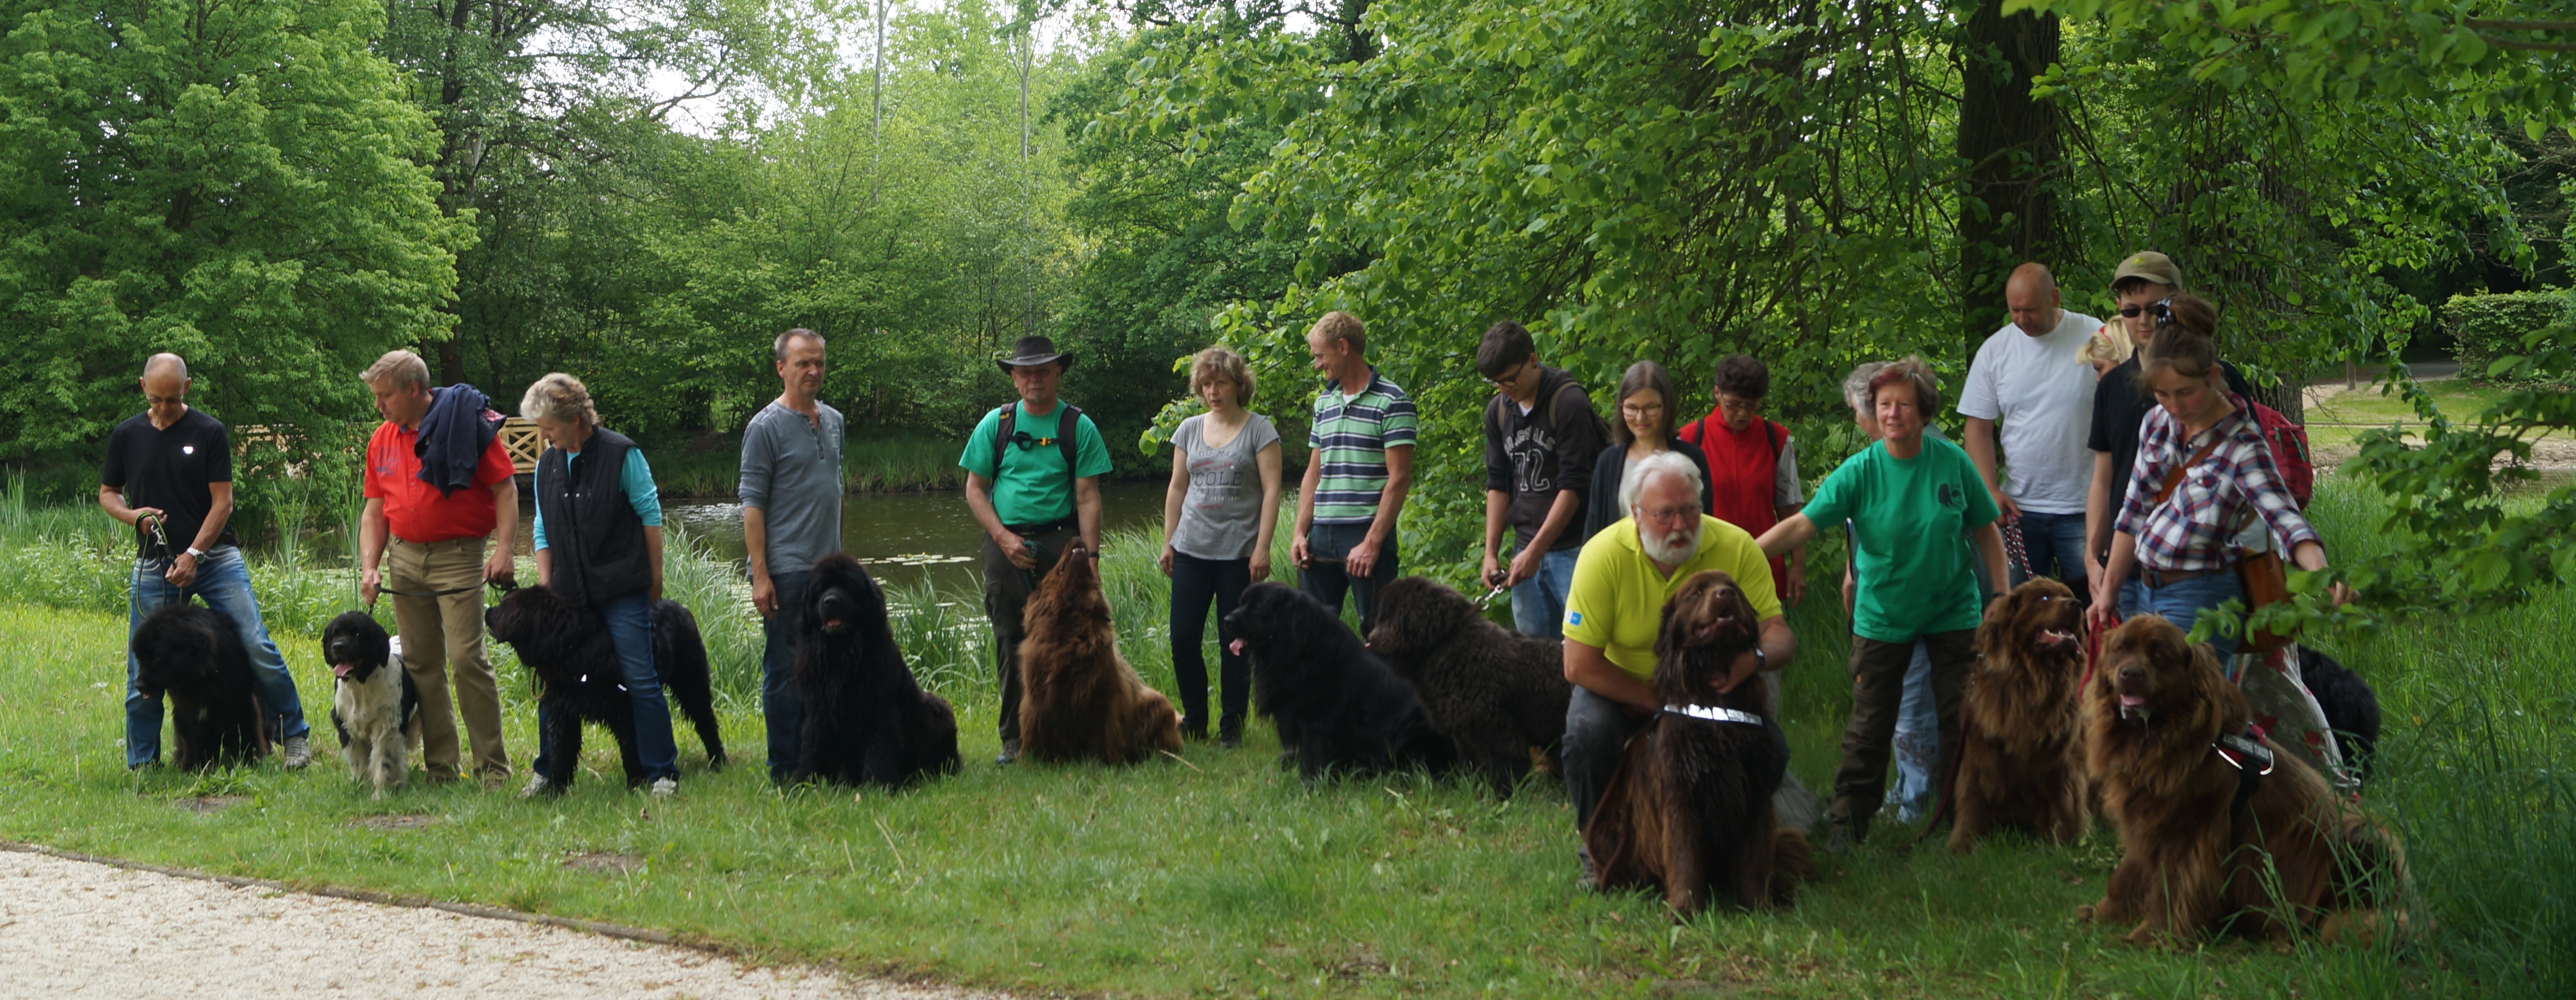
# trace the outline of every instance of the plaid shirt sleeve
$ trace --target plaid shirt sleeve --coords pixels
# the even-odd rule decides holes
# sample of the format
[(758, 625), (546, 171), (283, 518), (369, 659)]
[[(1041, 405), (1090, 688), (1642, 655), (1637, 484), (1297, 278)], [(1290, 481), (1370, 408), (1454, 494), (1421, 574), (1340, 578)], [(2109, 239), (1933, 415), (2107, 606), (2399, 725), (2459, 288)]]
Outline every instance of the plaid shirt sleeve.
[(2261, 517), (2273, 534), (2291, 546), (2318, 538), (2284, 487), (2257, 425), (2241, 408), (2212, 432), (2224, 435), (2223, 441), (2187, 475), (2164, 505), (2150, 503), (2172, 463), (2186, 457), (2176, 421), (2151, 418), (2141, 445), (2139, 467), (2118, 525), (2137, 539), (2141, 564), (2164, 572), (2216, 569), (2234, 562), (2233, 542), (2250, 517)]

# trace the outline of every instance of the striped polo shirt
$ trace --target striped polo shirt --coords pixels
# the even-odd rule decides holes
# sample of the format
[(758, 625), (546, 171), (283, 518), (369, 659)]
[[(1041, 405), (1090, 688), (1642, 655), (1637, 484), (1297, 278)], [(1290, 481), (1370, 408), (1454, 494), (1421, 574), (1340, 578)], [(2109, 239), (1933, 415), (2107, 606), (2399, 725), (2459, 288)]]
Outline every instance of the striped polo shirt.
[(1315, 400), (1308, 443), (1321, 467), (1314, 505), (1315, 524), (1366, 524), (1372, 522), (1387, 478), (1385, 448), (1415, 445), (1417, 420), (1414, 404), (1398, 386), (1377, 374), (1372, 365), (1370, 384), (1358, 395), (1345, 395), (1337, 383)]

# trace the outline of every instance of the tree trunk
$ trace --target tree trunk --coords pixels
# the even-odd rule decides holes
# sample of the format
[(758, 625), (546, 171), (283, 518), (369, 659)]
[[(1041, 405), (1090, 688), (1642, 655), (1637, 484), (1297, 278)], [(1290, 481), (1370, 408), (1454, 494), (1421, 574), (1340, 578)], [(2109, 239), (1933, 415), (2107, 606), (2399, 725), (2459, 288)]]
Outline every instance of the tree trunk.
[(2010, 317), (2003, 301), (2004, 284), (2013, 267), (2032, 259), (2053, 265), (2066, 262), (2056, 220), (2054, 183), (2061, 169), (2062, 148), (2058, 110), (2030, 95), (2031, 81), (2059, 57), (2061, 28), (2056, 16), (2002, 15), (2002, 0), (1980, 0), (1964, 26), (1961, 50), (1963, 84), (1956, 150), (1968, 166), (1959, 213), (1960, 254), (1958, 284), (1968, 356)]

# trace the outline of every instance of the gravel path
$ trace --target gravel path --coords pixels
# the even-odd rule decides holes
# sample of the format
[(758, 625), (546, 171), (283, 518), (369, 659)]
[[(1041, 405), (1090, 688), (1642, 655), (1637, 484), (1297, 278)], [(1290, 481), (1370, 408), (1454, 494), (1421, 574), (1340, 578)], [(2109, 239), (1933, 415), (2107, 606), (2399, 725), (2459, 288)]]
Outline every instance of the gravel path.
[(15, 850), (0, 850), (0, 993), (16, 996), (131, 998), (269, 997), (284, 994), (377, 998), (671, 998), (870, 998), (874, 1000), (963, 1000), (996, 995), (855, 979), (817, 970), (750, 968), (722, 956), (680, 947), (646, 944), (553, 926), (429, 909), (369, 903), (136, 870)]

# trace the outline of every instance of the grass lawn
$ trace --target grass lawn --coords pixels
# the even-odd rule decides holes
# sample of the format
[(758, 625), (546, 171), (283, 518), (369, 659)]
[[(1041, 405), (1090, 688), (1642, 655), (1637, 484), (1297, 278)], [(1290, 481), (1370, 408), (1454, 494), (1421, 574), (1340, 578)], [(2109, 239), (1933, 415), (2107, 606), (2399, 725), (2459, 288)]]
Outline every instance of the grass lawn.
[[(2419, 430), (2423, 423), (2403, 397), (2387, 387), (2365, 384), (2356, 389), (2313, 400), (2306, 406), (2305, 421), (2312, 448), (2344, 456), (2353, 453), (2360, 434), (2394, 425)], [(2443, 414), (2456, 425), (2467, 423), (2509, 394), (2509, 390), (2475, 385), (2453, 378), (2422, 383), (2433, 395)]]
[[(2565, 995), (2576, 981), (2576, 810), (2571, 810), (2568, 649), (2576, 646), (2576, 598), (2553, 591), (2528, 608), (2476, 622), (2408, 626), (2332, 644), (2379, 688), (2389, 724), (2368, 806), (2406, 837), (2417, 887), (2417, 939), (2393, 951), (2227, 943), (2144, 952), (2070, 916), (2099, 893), (2117, 852), (2106, 835), (2068, 850), (1994, 841), (1968, 859), (1895, 849), (1915, 831), (1881, 824), (1868, 848), (1829, 867), (1792, 912), (1713, 915), (1676, 927), (1656, 899), (1578, 890), (1569, 809), (1555, 786), (1537, 783), (1499, 804), (1472, 787), (1406, 778), (1306, 788), (1276, 769), (1267, 726), (1233, 752), (1193, 743), (1182, 758), (1129, 769), (994, 767), (990, 683), (973, 664), (933, 664), (960, 705), (968, 764), (962, 774), (904, 794), (773, 790), (762, 773), (760, 721), (749, 699), (727, 698), (726, 736), (744, 765), (710, 776), (684, 733), (682, 793), (660, 802), (620, 790), (612, 748), (595, 739), (583, 781), (563, 800), (530, 802), (469, 787), (410, 788), (376, 804), (331, 760), (294, 775), (270, 765), (217, 775), (127, 774), (120, 764), (123, 616), (49, 606), (0, 584), (0, 647), (13, 651), (0, 678), (0, 838), (205, 870), (482, 903), (675, 931), (759, 957), (997, 987), (1115, 996), (1514, 996), (1673, 995), (2149, 997)], [(1792, 615), (1803, 642), (1786, 703), (1797, 769), (1810, 787), (1827, 788), (1847, 699), (1840, 610), (1813, 600)], [(1168, 658), (1149, 622), (1152, 572), (1140, 546), (1113, 546), (1109, 572), (1127, 649), (1151, 682), (1169, 689)], [(2369, 545), (2366, 501), (2329, 487), (2317, 510), (2332, 539)], [(317, 722), (329, 690), (310, 635), (280, 635)], [(508, 740), (522, 768), (533, 743), (533, 707), (513, 695)], [(376, 816), (427, 816), (423, 826), (376, 829)], [(207, 795), (239, 798), (211, 813), (183, 807)], [(504, 664), (505, 690), (525, 692), (515, 665)]]

